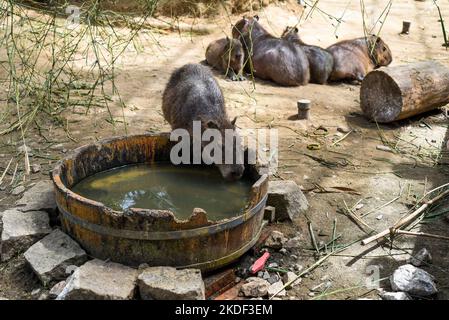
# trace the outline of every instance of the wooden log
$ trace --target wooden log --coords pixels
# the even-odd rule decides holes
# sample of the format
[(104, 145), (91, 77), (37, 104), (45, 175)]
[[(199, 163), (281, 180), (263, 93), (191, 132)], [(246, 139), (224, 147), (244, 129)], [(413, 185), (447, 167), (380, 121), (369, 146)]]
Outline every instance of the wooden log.
[(367, 117), (381, 123), (385, 123), (403, 119), (443, 106), (449, 102), (449, 68), (435, 61), (426, 61), (394, 67), (384, 67), (369, 73), (362, 82), (360, 94), (361, 108)]

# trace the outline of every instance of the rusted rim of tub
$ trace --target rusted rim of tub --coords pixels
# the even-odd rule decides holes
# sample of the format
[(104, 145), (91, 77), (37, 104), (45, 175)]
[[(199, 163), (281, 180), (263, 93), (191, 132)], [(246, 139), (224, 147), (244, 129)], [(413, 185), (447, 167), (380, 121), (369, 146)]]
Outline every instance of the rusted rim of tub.
[[(165, 231), (154, 231), (123, 229), (117, 229), (101, 224), (91, 222), (83, 219), (67, 211), (58, 204), (59, 210), (65, 219), (84, 228), (100, 234), (131, 239), (144, 240), (161, 240), (178, 239), (221, 232), (239, 225), (249, 219), (262, 210), (265, 205), (267, 198), (267, 193), (261, 190), (267, 188), (268, 176), (265, 174), (261, 174), (258, 179), (252, 186), (250, 192), (250, 197), (244, 212), (231, 218), (213, 221), (208, 219), (207, 213), (199, 211), (193, 211), (190, 217), (185, 220), (178, 219), (172, 211), (168, 210), (155, 210), (149, 209), (131, 208), (125, 211), (114, 210), (100, 202), (84, 197), (74, 192), (65, 185), (61, 178), (61, 174), (65, 161), (73, 161), (85, 151), (93, 146), (99, 150), (107, 144), (121, 140), (142, 137), (164, 138), (169, 139), (169, 133), (163, 133), (159, 134), (145, 134), (114, 137), (101, 140), (95, 143), (79, 147), (75, 149), (66, 157), (58, 162), (51, 175), (56, 189), (66, 197), (83, 204), (101, 209), (107, 215), (118, 217), (125, 217), (130, 218), (135, 217), (160, 219), (169, 224), (171, 223), (180, 229)], [(257, 203), (251, 203), (258, 194), (259, 196)]]

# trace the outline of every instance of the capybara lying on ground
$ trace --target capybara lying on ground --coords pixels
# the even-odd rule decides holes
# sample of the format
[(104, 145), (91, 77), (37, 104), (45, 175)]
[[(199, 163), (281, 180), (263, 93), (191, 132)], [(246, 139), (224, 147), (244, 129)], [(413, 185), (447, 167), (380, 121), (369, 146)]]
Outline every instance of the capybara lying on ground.
[(329, 80), (335, 81), (342, 80), (355, 80), (362, 81), (366, 75), (368, 73), (374, 69), (389, 65), (392, 61), (392, 54), (388, 46), (381, 38), (374, 35), (350, 40), (345, 40), (337, 43), (327, 48), (327, 50), (334, 56), (334, 67)]
[(271, 80), (283, 86), (293, 86), (304, 85), (308, 83), (310, 78), (309, 63), (306, 55), (301, 47), (284, 39), (277, 38), (268, 33), (258, 22), (258, 16), (251, 18), (244, 17), (236, 23), (232, 30), (233, 37), (240, 39), (245, 50), (245, 68), (248, 73), (252, 71), (254, 75), (262, 79)]
[(334, 63), (332, 54), (320, 47), (306, 44), (300, 39), (298, 32), (298, 28), (294, 27), (287, 27), (282, 34), (282, 38), (297, 44), (301, 46), (305, 53), (308, 59), (310, 68), (310, 82), (320, 84), (325, 84), (329, 78), (330, 75), (333, 69), (333, 65)]
[[(240, 139), (236, 131), (235, 124), (235, 119), (230, 121), (226, 112), (224, 98), (220, 87), (208, 67), (197, 64), (187, 64), (173, 72), (165, 89), (163, 94), (162, 109), (164, 117), (169, 123), (173, 130), (182, 128), (187, 130), (192, 138), (193, 134), (193, 121), (200, 121), (201, 125), (201, 133), (207, 129), (216, 129), (220, 132), (221, 142), (214, 141), (222, 151), (222, 160), (220, 163), (214, 162), (226, 180), (235, 180), (240, 179), (244, 171), (243, 158), (243, 147), (240, 143)], [(232, 143), (232, 150), (225, 150), (225, 129), (231, 129), (234, 135)], [(233, 161), (229, 164), (225, 164), (225, 152), (233, 152)], [(203, 148), (210, 142), (201, 142)], [(211, 159), (204, 159), (204, 153), (202, 159), (208, 161)]]
[(239, 80), (244, 80), (244, 78), (241, 74), (243, 68), (244, 58), (244, 51), (241, 42), (237, 39), (230, 39), (227, 37), (222, 39), (216, 40), (209, 44), (206, 50), (206, 60), (208, 64), (217, 69), (224, 72), (230, 79), (234, 81)]

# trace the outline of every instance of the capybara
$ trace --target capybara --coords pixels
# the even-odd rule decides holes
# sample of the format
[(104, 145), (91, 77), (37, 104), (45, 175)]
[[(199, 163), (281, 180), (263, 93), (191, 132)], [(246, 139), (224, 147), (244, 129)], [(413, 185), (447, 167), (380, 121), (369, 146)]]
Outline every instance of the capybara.
[(334, 67), (330, 77), (330, 81), (347, 80), (355, 80), (362, 81), (367, 73), (382, 66), (388, 66), (392, 61), (392, 55), (391, 51), (385, 42), (381, 38), (374, 35), (368, 35), (370, 36), (349, 40), (345, 40), (337, 43), (327, 48), (327, 50), (334, 56)]
[(287, 27), (284, 31), (281, 37), (287, 40), (297, 44), (301, 46), (305, 53), (308, 59), (310, 68), (310, 82), (320, 84), (325, 84), (329, 78), (330, 75), (333, 69), (333, 63), (334, 65), (333, 56), (329, 52), (322, 48), (318, 46), (310, 45), (304, 43), (301, 39), (298, 33), (298, 28), (294, 27)]
[(244, 80), (244, 78), (241, 74), (243, 68), (244, 58), (244, 51), (241, 42), (237, 39), (230, 39), (227, 37), (222, 39), (216, 40), (209, 44), (206, 50), (206, 60), (208, 64), (217, 69), (224, 72), (231, 80), (235, 81), (240, 80)]
[[(231, 181), (241, 178), (244, 171), (243, 156), (243, 149), (235, 125), (235, 119), (230, 122), (225, 107), (225, 103), (222, 91), (209, 68), (198, 64), (187, 64), (173, 72), (165, 89), (163, 94), (162, 105), (162, 109), (164, 117), (169, 123), (173, 130), (182, 128), (187, 130), (192, 138), (193, 134), (193, 121), (201, 121), (201, 134), (207, 129), (216, 129), (220, 132), (221, 138), (220, 142), (213, 140), (222, 151), (223, 160), (219, 163), (215, 163), (224, 179)], [(229, 164), (225, 163), (225, 153), (231, 150), (225, 150), (225, 130), (230, 128), (233, 135), (232, 147), (233, 159)], [(210, 143), (201, 141), (202, 148)]]
[(233, 37), (240, 39), (245, 50), (245, 69), (249, 72), (253, 71), (254, 75), (262, 79), (271, 80), (283, 86), (293, 86), (304, 85), (308, 83), (310, 78), (309, 63), (306, 55), (301, 47), (284, 39), (277, 38), (268, 33), (258, 22), (258, 16), (250, 18), (244, 17), (236, 23), (232, 30)]

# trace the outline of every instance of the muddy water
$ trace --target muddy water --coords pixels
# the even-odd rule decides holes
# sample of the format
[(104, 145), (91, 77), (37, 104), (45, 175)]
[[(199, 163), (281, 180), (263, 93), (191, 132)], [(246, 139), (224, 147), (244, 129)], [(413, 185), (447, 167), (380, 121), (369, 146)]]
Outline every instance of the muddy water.
[(193, 208), (202, 208), (206, 211), (210, 220), (217, 220), (234, 216), (242, 213), (247, 202), (252, 182), (242, 178), (235, 182), (225, 182), (216, 167), (177, 167), (170, 164), (141, 164), (122, 167), (98, 173), (81, 181), (73, 187), (73, 191), (87, 198), (98, 201), (116, 210), (125, 210), (129, 208), (162, 209), (170, 210), (175, 213), (176, 217), (182, 219), (187, 219), (192, 213)]

